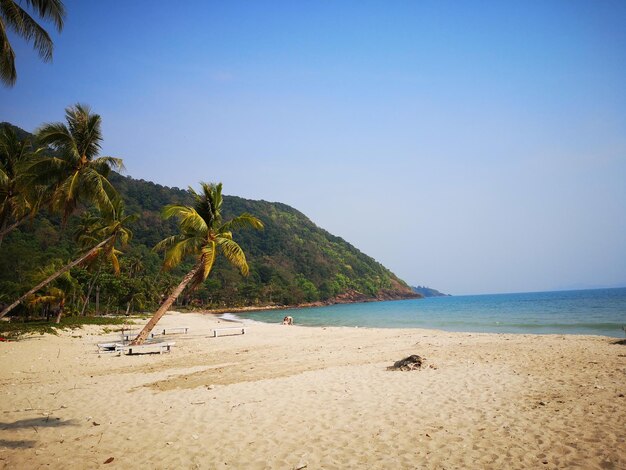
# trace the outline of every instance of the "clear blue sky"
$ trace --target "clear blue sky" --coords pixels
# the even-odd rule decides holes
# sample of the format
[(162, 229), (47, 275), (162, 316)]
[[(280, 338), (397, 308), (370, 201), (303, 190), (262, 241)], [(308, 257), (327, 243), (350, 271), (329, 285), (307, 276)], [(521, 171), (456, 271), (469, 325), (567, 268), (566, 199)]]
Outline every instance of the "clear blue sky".
[(104, 118), (104, 154), (122, 157), (131, 176), (183, 188), (203, 180), (224, 182), (226, 194), (289, 203), (322, 227), (341, 236), (412, 284), (425, 284), (453, 294), (502, 292), (626, 285), (626, 1), (502, 1), (484, 2), (408, 1), (196, 2), (122, 1), (91, 2), (65, 1), (68, 12), (64, 33), (55, 35), (54, 64), (43, 64), (24, 41), (12, 40), (18, 56), (18, 83), (13, 89), (0, 88), (0, 118), (31, 131), (45, 121), (61, 121), (65, 107), (76, 102), (87, 103)]

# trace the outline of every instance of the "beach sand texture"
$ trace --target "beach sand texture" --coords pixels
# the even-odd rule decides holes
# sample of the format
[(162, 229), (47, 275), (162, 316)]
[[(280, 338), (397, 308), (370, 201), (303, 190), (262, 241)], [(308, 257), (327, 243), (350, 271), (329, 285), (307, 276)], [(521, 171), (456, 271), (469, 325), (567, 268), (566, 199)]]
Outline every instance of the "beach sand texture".
[[(211, 315), (171, 313), (162, 318), (161, 327), (183, 325), (191, 327), (190, 333), (171, 337), (177, 343), (171, 354), (131, 356), (98, 355), (95, 344), (115, 336), (93, 326), (56, 335), (34, 336), (15, 343), (0, 343), (0, 468), (119, 468), (140, 465), (149, 468), (255, 469), (386, 469), (545, 468), (626, 469), (626, 344), (610, 337), (473, 334), (407, 329), (319, 328), (252, 323), (245, 335), (210, 337), (211, 327), (233, 326)], [(415, 372), (388, 371), (387, 367), (413, 353), (426, 358), (426, 366)]]

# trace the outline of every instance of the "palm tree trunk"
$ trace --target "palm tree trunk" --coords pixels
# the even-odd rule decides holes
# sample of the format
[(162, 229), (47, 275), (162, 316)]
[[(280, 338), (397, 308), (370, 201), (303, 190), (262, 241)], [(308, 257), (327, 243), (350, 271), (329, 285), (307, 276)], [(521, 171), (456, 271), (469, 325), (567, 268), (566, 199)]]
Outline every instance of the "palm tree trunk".
[(61, 301), (58, 308), (59, 309), (55, 321), (56, 324), (59, 324), (61, 320), (62, 315), (63, 315), (65, 301)]
[(81, 316), (85, 316), (86, 309), (89, 303), (91, 293), (94, 286), (99, 276), (101, 268), (101, 266), (100, 265), (96, 274), (92, 280), (89, 285), (87, 296), (82, 308), (81, 312)]
[(142, 345), (146, 339), (158, 322), (164, 315), (178, 297), (183, 291), (200, 268), (202, 264), (198, 263), (194, 267), (183, 279), (181, 282), (167, 298), (135, 339), (129, 345)]
[(7, 222), (5, 218), (0, 226), (0, 245), (1, 247), (4, 236), (4, 231), (6, 227)]
[(83, 255), (70, 263), (38, 284), (0, 312), (0, 318), (4, 317), (8, 313), (23, 301), (25, 298), (41, 289), (61, 275), (68, 271), (75, 266), (79, 264), (113, 239), (115, 235), (112, 235), (100, 243)]
[(95, 315), (98, 316), (99, 312), (99, 303), (100, 285), (96, 286), (96, 290), (95, 307)]

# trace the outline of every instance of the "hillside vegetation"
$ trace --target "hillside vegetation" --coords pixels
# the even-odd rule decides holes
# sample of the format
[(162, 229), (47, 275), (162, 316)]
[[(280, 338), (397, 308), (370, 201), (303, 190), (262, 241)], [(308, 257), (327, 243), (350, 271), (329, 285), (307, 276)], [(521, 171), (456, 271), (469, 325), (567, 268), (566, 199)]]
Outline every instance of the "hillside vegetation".
[[(299, 211), (280, 203), (249, 200), (233, 196), (224, 196), (224, 219), (246, 212), (258, 217), (264, 224), (264, 230), (239, 230), (236, 234), (237, 240), (246, 253), (250, 270), (249, 276), (243, 278), (237, 270), (219, 258), (207, 281), (197, 289), (180, 297), (178, 304), (207, 308), (219, 308), (274, 305), (293, 305), (305, 303), (359, 301), (416, 297), (410, 288), (386, 268), (345, 241), (318, 227)], [(130, 311), (154, 309), (190, 267), (193, 260), (188, 260), (170, 272), (163, 272), (161, 256), (151, 251), (155, 244), (177, 231), (176, 220), (162, 220), (161, 211), (165, 205), (175, 203), (190, 204), (189, 192), (112, 173), (109, 179), (125, 201), (127, 213), (140, 216), (130, 227), (134, 234), (132, 241), (120, 257), (121, 274), (115, 276), (106, 262), (73, 268), (68, 306), (75, 312), (87, 305), (87, 310), (95, 310), (97, 297), (99, 311)], [(73, 216), (64, 227), (59, 217), (42, 210), (32, 221), (23, 225), (4, 239), (0, 261), (0, 303), (7, 303), (24, 292), (38, 280), (76, 256), (77, 249), (72, 237), (81, 219)], [(32, 307), (20, 307), (22, 313)]]
[[(282, 203), (249, 200), (234, 196), (224, 196), (224, 214), (226, 220), (240, 213), (250, 213), (261, 219), (265, 227), (263, 231), (243, 230), (237, 233), (238, 242), (246, 252), (251, 275), (243, 279), (235, 269), (220, 261), (204, 287), (194, 293), (193, 299), (203, 305), (216, 306), (281, 304), (289, 305), (309, 302), (398, 298), (411, 295), (411, 289), (386, 268), (345, 241), (318, 227), (299, 211)], [(174, 232), (174, 221), (163, 221), (159, 213), (162, 207), (173, 202), (189, 203), (188, 192), (114, 174), (111, 180), (125, 200), (129, 212), (139, 213), (141, 217), (134, 225), (134, 245), (152, 246), (161, 239)]]

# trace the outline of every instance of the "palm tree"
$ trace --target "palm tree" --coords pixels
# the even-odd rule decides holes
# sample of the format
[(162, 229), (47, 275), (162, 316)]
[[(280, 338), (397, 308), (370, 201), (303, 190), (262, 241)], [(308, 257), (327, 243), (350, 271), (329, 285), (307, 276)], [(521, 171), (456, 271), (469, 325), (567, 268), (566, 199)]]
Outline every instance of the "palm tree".
[[(18, 3), (14, 0), (0, 0), (0, 79), (5, 85), (10, 87), (15, 84), (17, 77), (15, 65), (15, 55), (7, 35), (7, 30), (11, 30), (27, 41), (32, 41), (34, 48), (38, 53), (42, 60), (48, 62), (52, 60), (53, 48), (53, 43), (49, 35)], [(26, 0), (25, 2), (34, 10), (41, 19), (52, 21), (58, 32), (62, 31), (65, 14), (64, 6), (61, 0)]]
[[(32, 308), (39, 306), (43, 306), (46, 312), (51, 312), (55, 314), (55, 323), (59, 324), (64, 311), (66, 299), (67, 297), (65, 291), (57, 287), (49, 287), (49, 285), (43, 293), (34, 295), (27, 301), (27, 305)], [(47, 313), (45, 317), (49, 318), (49, 313)]]
[(101, 212), (101, 216), (97, 218), (91, 218), (89, 224), (84, 224), (83, 228), (77, 238), (81, 245), (90, 247), (76, 259), (45, 279), (0, 312), (0, 318), (3, 317), (28, 297), (41, 289), (72, 268), (82, 263), (86, 263), (101, 255), (105, 257), (111, 264), (115, 272), (119, 274), (119, 263), (118, 256), (120, 252), (116, 247), (117, 243), (123, 247), (132, 239), (132, 233), (127, 226), (137, 218), (133, 215), (125, 217), (123, 202), (119, 198), (113, 201), (113, 210), (109, 212)]
[[(112, 169), (123, 169), (122, 159), (110, 157), (98, 157), (102, 139), (100, 115), (91, 113), (89, 106), (79, 104), (65, 108), (67, 125), (61, 123), (45, 124), (37, 132), (37, 141), (54, 154), (50, 156), (41, 155), (46, 148), (41, 148), (34, 152), (32, 158), (26, 159), (20, 171), (22, 186), (29, 189), (29, 197), (31, 201), (31, 215), (42, 205), (49, 205), (52, 210), (62, 213), (64, 223), (80, 202), (93, 202), (100, 210), (113, 211), (113, 200), (117, 197), (117, 193), (107, 178)], [(0, 240), (28, 219), (29, 214), (23, 214), (11, 224), (0, 227)], [(0, 186), (6, 180), (0, 166)]]
[(165, 251), (164, 268), (170, 269), (176, 266), (187, 256), (193, 256), (196, 261), (194, 266), (184, 277), (180, 283), (165, 300), (151, 319), (131, 344), (138, 345), (143, 343), (158, 322), (186, 287), (193, 289), (202, 283), (208, 276), (214, 264), (216, 256), (220, 253), (232, 264), (239, 269), (242, 275), (247, 276), (249, 271), (245, 255), (242, 249), (232, 238), (232, 230), (247, 227), (262, 229), (263, 225), (261, 221), (252, 215), (245, 213), (224, 223), (222, 219), (222, 184), (213, 184), (201, 183), (201, 193), (196, 193), (191, 187), (189, 190), (194, 200), (193, 206), (171, 205), (166, 206), (163, 212), (164, 218), (178, 217), (180, 233), (163, 240), (156, 245), (155, 251)]
[(45, 124), (36, 131), (36, 136), (39, 143), (52, 149), (55, 156), (38, 160), (28, 169), (32, 183), (54, 187), (51, 199), (52, 210), (62, 213), (65, 222), (81, 201), (94, 203), (100, 210), (109, 211), (113, 210), (113, 200), (117, 197), (117, 193), (107, 178), (112, 169), (123, 169), (123, 164), (121, 159), (106, 156), (98, 157), (102, 142), (101, 117), (97, 114), (93, 114), (88, 106), (81, 104), (76, 104), (65, 109), (67, 125), (61, 122)]
[(36, 198), (31, 199), (34, 188), (27, 184), (24, 175), (24, 169), (33, 156), (38, 154), (39, 150), (33, 152), (30, 141), (26, 139), (20, 140), (14, 130), (7, 125), (2, 127), (0, 134), (0, 245), (6, 233), (16, 227), (28, 217), (34, 210), (36, 206)]
[[(57, 278), (54, 283), (50, 284), (38, 294), (34, 294), (27, 299), (25, 303), (32, 308), (41, 305), (48, 311), (55, 314), (55, 323), (59, 324), (65, 309), (66, 302), (70, 294), (75, 293), (79, 288), (79, 284), (77, 280), (71, 276), (70, 272), (66, 272)], [(55, 265), (50, 265), (45, 271), (55, 270)]]

